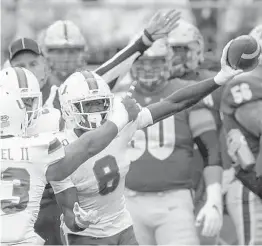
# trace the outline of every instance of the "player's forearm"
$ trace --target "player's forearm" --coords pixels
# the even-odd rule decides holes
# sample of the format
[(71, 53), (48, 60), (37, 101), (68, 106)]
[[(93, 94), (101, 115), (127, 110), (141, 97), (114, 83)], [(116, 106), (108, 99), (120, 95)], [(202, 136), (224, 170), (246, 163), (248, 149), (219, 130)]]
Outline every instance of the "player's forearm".
[(69, 229), (74, 232), (77, 232), (82, 231), (85, 229), (78, 226), (75, 220), (75, 215), (73, 211), (73, 209), (75, 202), (78, 202), (77, 191), (75, 187), (71, 187), (58, 193), (56, 193), (56, 200), (62, 212), (63, 216), (62, 217), (62, 221), (60, 222), (64, 222)]
[(222, 180), (222, 174), (223, 170), (221, 166), (208, 166), (204, 168), (204, 178), (206, 186), (207, 199), (207, 203), (209, 203), (217, 207), (220, 211), (222, 214), (222, 184), (221, 186)]
[(95, 71), (98, 75), (102, 76), (105, 80), (110, 86), (110, 87), (114, 87), (113, 83), (118, 77), (123, 76), (129, 71), (134, 61), (150, 46), (149, 44), (145, 44), (142, 38), (143, 37), (139, 37), (136, 41), (131, 43), (128, 45), (109, 60), (96, 69)]
[(199, 150), (204, 160), (204, 180), (206, 185), (207, 197), (207, 201), (215, 205), (220, 209), (222, 205), (222, 186), (221, 188), (223, 171), (221, 164), (219, 145), (219, 141), (218, 139), (216, 130), (211, 130), (201, 134), (201, 135), (195, 138), (195, 142), (197, 143)]
[(191, 106), (218, 88), (219, 88), (219, 85), (215, 82), (213, 78), (210, 78), (205, 80), (188, 86), (177, 91), (166, 98), (163, 100), (165, 100), (171, 103), (181, 103), (186, 106), (183, 107), (189, 107)]
[(217, 166), (221, 167), (222, 164), (220, 152), (220, 144), (218, 136), (217, 130), (210, 130), (204, 132), (198, 136), (194, 138), (195, 143), (196, 143), (201, 154), (203, 158), (205, 167), (212, 166)]
[(258, 178), (256, 172), (252, 170), (248, 171), (246, 171), (240, 168), (236, 173), (235, 176), (241, 181), (244, 186), (257, 195), (262, 199), (262, 178), (260, 175)]
[(209, 94), (218, 88), (220, 86), (215, 82), (213, 78), (211, 78), (194, 84), (181, 89), (175, 92), (161, 101), (157, 103), (149, 105), (148, 108), (151, 112), (154, 123), (155, 123), (161, 120), (188, 108), (192, 106)]
[(71, 174), (82, 164), (92, 157), (100, 152), (109, 145), (112, 140), (117, 136), (118, 132), (118, 128), (115, 123), (110, 121), (106, 121), (103, 125), (96, 129), (85, 133), (79, 138), (65, 147), (65, 157), (58, 162), (54, 164), (49, 166), (47, 170), (46, 175), (48, 181), (56, 181), (63, 180)]

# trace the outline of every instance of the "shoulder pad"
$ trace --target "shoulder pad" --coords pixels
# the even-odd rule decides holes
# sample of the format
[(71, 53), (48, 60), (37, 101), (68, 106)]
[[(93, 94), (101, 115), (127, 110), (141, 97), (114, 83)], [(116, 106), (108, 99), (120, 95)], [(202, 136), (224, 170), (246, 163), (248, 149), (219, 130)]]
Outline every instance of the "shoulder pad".
[(228, 114), (232, 114), (235, 110), (238, 107), (248, 102), (255, 101), (259, 99), (262, 99), (262, 83), (261, 78), (251, 73), (250, 73), (238, 76), (233, 80), (224, 86), (224, 87), (221, 104), (221, 109), (224, 113)]

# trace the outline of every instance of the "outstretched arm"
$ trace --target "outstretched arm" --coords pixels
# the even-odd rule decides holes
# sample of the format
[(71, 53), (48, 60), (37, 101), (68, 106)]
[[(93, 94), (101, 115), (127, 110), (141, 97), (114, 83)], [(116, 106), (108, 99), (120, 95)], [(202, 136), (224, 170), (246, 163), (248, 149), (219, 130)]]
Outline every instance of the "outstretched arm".
[(48, 166), (46, 173), (46, 177), (48, 182), (53, 181), (58, 181), (64, 179), (72, 173), (82, 164), (90, 158), (98, 153), (108, 146), (112, 140), (116, 137), (118, 133), (118, 129), (116, 125), (110, 121), (106, 121), (103, 125), (96, 129), (85, 133), (75, 141), (66, 146), (65, 147), (65, 157), (59, 161), (54, 164)]
[(209, 94), (224, 84), (231, 80), (237, 75), (243, 72), (242, 70), (235, 70), (227, 64), (227, 51), (231, 43), (231, 40), (225, 47), (222, 54), (221, 61), (221, 69), (219, 73), (213, 78), (208, 79), (198, 83), (188, 86), (177, 91), (172, 94), (166, 98), (162, 101), (148, 106), (152, 116), (153, 124), (167, 117), (185, 109), (190, 107)]
[(160, 102), (148, 105), (147, 107), (150, 111), (153, 119), (153, 124), (161, 120), (188, 108), (192, 106), (206, 96), (219, 87), (219, 84), (216, 83), (214, 77), (201, 82), (188, 86), (177, 91), (165, 98)]
[(119, 52), (109, 60), (96, 69), (95, 72), (103, 78), (109, 85), (111, 89), (115, 88), (117, 85), (130, 69), (134, 61), (146, 50), (150, 47), (155, 40), (165, 37), (169, 32), (173, 30), (178, 26), (177, 22), (180, 17), (180, 13), (176, 10), (171, 10), (166, 13), (160, 12), (154, 15), (146, 27), (142, 35)]
[(66, 146), (65, 147), (65, 156), (61, 159), (53, 164), (48, 166), (46, 173), (46, 177), (48, 182), (52, 181), (56, 181), (63, 180), (71, 174), (81, 165), (87, 161), (87, 160), (100, 152), (110, 144), (112, 140), (116, 137), (119, 131), (129, 122), (136, 119), (138, 114), (140, 110), (138, 106), (134, 103), (133, 99), (126, 97), (120, 102), (114, 101), (113, 108), (108, 117), (108, 120), (98, 128), (94, 130), (86, 132), (75, 141)]

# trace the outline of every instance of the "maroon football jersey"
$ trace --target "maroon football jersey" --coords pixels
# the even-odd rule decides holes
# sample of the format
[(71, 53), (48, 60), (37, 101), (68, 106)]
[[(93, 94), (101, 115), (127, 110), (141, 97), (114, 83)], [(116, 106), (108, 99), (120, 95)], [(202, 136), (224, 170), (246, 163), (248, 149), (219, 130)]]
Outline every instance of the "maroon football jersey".
[[(155, 192), (173, 189), (176, 188), (192, 188), (192, 176), (190, 171), (192, 163), (194, 144), (192, 133), (188, 121), (189, 109), (176, 114), (143, 130), (138, 130), (131, 141), (129, 155), (131, 157), (132, 161), (129, 171), (126, 177), (126, 187), (135, 191), (148, 192)], [(192, 83), (192, 82), (178, 79), (174, 79), (165, 87), (161, 90), (147, 95), (141, 92), (137, 89), (134, 91), (133, 96), (142, 106), (157, 102), (171, 94), (171, 93)]]
[(225, 86), (223, 93), (222, 99), (221, 110), (223, 113), (223, 121), (224, 127), (227, 134), (232, 129), (239, 128), (244, 135), (251, 150), (256, 157), (259, 151), (259, 143), (261, 123), (262, 115), (261, 117), (262, 109), (261, 111), (262, 101), (262, 70), (260, 65), (258, 68), (251, 72), (244, 75), (239, 76)]

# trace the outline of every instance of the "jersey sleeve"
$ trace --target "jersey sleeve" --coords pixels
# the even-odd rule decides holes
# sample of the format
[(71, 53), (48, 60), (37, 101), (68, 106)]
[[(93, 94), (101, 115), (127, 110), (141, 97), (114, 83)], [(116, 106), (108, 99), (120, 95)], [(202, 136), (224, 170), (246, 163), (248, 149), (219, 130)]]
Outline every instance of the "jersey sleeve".
[(63, 180), (59, 181), (50, 181), (50, 183), (52, 187), (55, 194), (57, 194), (67, 189), (71, 188), (75, 186), (73, 182), (72, 181), (71, 176), (69, 176)]
[(238, 76), (226, 85), (224, 87), (221, 103), (221, 109), (223, 113), (229, 114), (233, 114), (236, 109), (237, 108), (246, 103), (258, 100), (258, 99), (262, 99), (262, 91), (261, 82), (260, 80), (259, 82), (257, 77), (252, 77), (251, 74), (246, 75)]
[(192, 134), (194, 138), (199, 136), (203, 133), (212, 130), (216, 130), (217, 128), (215, 120), (211, 112), (206, 108), (199, 108), (201, 109), (191, 110), (189, 113), (189, 123)]
[(38, 165), (40, 169), (41, 169), (46, 173), (48, 167), (53, 164), (57, 162), (65, 157), (65, 152), (63, 147), (61, 143), (54, 134), (50, 133), (44, 133), (37, 135), (28, 139), (29, 148), (31, 149), (31, 157), (32, 161)]
[(247, 103), (237, 108), (235, 112), (235, 117), (239, 124), (250, 132), (257, 137), (260, 137), (262, 133), (262, 100), (257, 100), (259, 101), (255, 101)]
[(109, 85), (112, 90), (122, 79), (127, 73), (130, 69), (133, 63), (148, 47), (143, 42), (141, 37), (130, 43), (129, 45), (119, 52), (112, 58), (105, 63), (103, 64), (94, 71), (103, 78)]
[(148, 108), (144, 107), (138, 115), (137, 120), (137, 130), (141, 129), (150, 125), (153, 124), (153, 120), (150, 110)]

